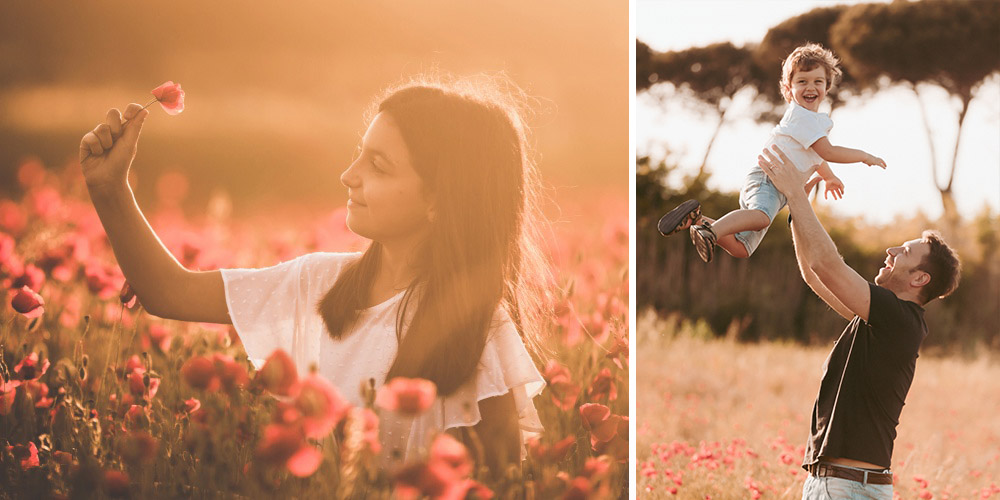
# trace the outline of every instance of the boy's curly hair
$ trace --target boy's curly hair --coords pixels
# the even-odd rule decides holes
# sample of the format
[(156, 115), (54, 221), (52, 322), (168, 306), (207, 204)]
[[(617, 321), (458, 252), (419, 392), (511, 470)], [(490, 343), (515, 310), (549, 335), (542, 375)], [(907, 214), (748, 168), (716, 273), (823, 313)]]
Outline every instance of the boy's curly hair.
[(794, 49), (782, 63), (782, 73), (779, 87), (786, 102), (791, 102), (792, 98), (790, 87), (792, 77), (795, 71), (809, 71), (814, 69), (818, 66), (822, 66), (825, 70), (827, 78), (827, 92), (841, 79), (842, 71), (839, 66), (840, 61), (832, 51), (816, 43), (808, 43)]

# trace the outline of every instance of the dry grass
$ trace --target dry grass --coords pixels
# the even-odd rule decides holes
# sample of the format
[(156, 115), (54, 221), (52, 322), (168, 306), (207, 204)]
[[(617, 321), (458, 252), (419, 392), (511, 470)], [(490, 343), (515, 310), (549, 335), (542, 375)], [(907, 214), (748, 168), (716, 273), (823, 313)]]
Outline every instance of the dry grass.
[[(806, 347), (778, 343), (740, 344), (729, 339), (711, 340), (707, 327), (673, 318), (661, 319), (650, 313), (640, 314), (637, 326), (637, 422), (638, 492), (641, 497), (706, 499), (751, 498), (799, 498), (805, 473), (800, 469), (812, 406), (829, 346)], [(1000, 498), (1000, 420), (996, 414), (1000, 406), (1000, 360), (983, 354), (975, 360), (922, 356), (901, 418), (893, 456), (896, 498)]]

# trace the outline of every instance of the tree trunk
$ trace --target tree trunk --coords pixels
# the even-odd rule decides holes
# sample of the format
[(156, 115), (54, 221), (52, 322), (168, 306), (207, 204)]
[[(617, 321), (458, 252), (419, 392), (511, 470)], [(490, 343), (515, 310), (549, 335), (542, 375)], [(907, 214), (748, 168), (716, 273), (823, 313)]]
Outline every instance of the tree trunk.
[(718, 109), (719, 113), (719, 120), (715, 129), (706, 148), (706, 150), (700, 165), (698, 173), (699, 177), (703, 176), (708, 158), (717, 137), (725, 121), (726, 113), (728, 110), (728, 105), (727, 107)]
[(960, 145), (964, 122), (971, 99), (971, 93), (961, 95), (962, 103), (962, 108), (959, 115), (958, 129), (951, 164), (951, 168), (945, 187), (937, 186), (941, 195), (944, 212), (944, 218), (950, 227), (959, 222), (960, 215), (952, 193), (952, 187), (955, 174), (957, 167), (957, 157)]

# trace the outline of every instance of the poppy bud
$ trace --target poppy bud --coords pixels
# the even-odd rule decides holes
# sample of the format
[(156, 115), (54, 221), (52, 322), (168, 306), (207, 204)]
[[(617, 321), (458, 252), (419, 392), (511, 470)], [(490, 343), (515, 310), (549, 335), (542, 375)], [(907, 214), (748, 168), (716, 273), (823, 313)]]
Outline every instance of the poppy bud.
[(16, 311), (28, 318), (35, 318), (41, 316), (44, 311), (44, 299), (39, 295), (27, 286), (23, 286), (13, 298), (11, 304)]

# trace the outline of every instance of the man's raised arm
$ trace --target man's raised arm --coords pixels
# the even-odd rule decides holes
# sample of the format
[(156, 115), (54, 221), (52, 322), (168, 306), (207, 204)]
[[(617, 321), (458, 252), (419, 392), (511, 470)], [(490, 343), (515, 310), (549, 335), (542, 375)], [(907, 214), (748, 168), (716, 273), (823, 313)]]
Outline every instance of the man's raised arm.
[[(793, 221), (792, 229), (797, 258), (807, 284), (838, 313), (850, 320), (854, 314), (867, 322), (871, 298), (868, 282), (844, 262), (835, 245), (818, 220), (803, 189), (805, 177), (776, 145), (775, 154), (765, 149), (764, 156), (758, 156), (758, 163), (774, 184), (786, 196)], [(811, 284), (810, 270), (818, 280)]]

